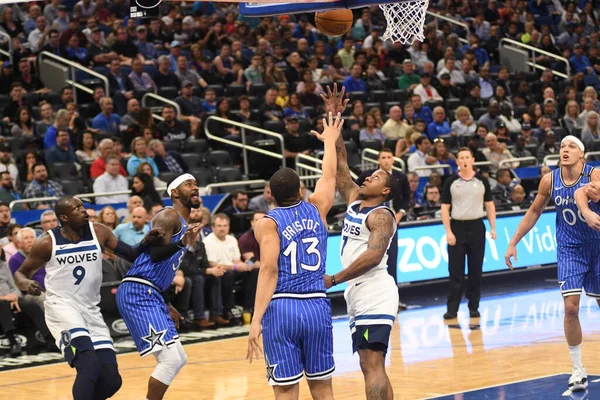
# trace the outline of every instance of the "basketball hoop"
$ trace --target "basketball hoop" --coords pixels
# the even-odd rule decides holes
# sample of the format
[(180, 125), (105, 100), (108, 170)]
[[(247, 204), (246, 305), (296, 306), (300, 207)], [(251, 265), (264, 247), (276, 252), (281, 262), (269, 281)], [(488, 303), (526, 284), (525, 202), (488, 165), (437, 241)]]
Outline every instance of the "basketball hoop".
[(379, 6), (383, 12), (387, 22), (387, 27), (383, 35), (383, 39), (404, 44), (412, 44), (413, 40), (423, 41), (425, 38), (423, 32), (424, 23), (429, 0), (406, 0), (399, 3), (380, 4)]

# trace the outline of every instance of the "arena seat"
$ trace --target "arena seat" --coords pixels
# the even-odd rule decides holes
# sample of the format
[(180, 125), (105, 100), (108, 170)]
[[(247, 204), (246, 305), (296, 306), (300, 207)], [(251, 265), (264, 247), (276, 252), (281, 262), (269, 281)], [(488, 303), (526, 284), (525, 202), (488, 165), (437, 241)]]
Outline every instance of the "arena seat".
[(182, 153), (181, 156), (182, 160), (185, 162), (189, 169), (203, 167), (205, 163), (205, 159), (201, 154), (195, 153)]
[(207, 159), (208, 166), (213, 168), (218, 167), (222, 167), (231, 166), (232, 163), (229, 152), (224, 150), (217, 150), (209, 153)]

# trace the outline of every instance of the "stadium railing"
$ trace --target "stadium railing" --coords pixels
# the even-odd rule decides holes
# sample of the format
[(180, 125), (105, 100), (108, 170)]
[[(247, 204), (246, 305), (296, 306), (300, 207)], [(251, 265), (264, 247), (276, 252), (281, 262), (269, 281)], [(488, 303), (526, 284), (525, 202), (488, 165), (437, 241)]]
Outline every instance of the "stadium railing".
[(12, 38), (6, 32), (2, 31), (0, 31), (0, 44), (2, 44), (6, 43), (7, 47), (7, 50), (1, 49), (0, 50), (0, 54), (1, 54), (9, 59), (8, 60), (12, 63), (13, 62), (12, 49)]
[[(109, 82), (107, 77), (93, 70), (54, 54), (43, 50), (38, 56), (40, 67), (45, 60), (51, 60), (63, 66), (68, 67), (71, 78), (66, 80), (66, 83), (74, 88), (79, 89), (91, 95), (94, 91), (93, 89), (81, 83), (77, 82), (76, 72), (80, 71), (100, 80), (103, 82), (104, 88), (106, 94), (110, 93)], [(74, 90), (74, 99), (77, 105), (77, 90)]]
[(528, 157), (514, 158), (512, 158), (500, 161), (499, 164), (499, 168), (507, 168), (511, 169), (518, 168), (520, 164), (520, 162), (533, 161), (537, 163), (537, 158), (532, 156)]
[[(145, 93), (142, 97), (142, 107), (147, 107), (152, 108), (152, 103), (151, 105), (149, 99), (155, 100), (166, 105), (170, 105), (174, 107), (176, 111), (177, 115), (177, 119), (180, 119), (181, 115), (181, 110), (179, 104), (174, 101), (162, 96), (158, 95), (154, 93)], [(153, 118), (162, 121), (163, 119), (161, 114), (157, 114), (153, 109)]]
[[(204, 121), (205, 133), (208, 139), (229, 145), (230, 146), (241, 148), (243, 153), (244, 174), (248, 176), (249, 171), (248, 164), (248, 156), (247, 152), (250, 151), (280, 160), (282, 168), (286, 167), (286, 161), (284, 155), (284, 146), (283, 135), (257, 127), (251, 125), (245, 124), (215, 116), (210, 116)], [(246, 143), (246, 130), (277, 139), (279, 143), (280, 153), (278, 153), (260, 148)], [(239, 142), (223, 138), (210, 131), (209, 122), (214, 121), (240, 128), (241, 134), (241, 143)]]
[(560, 154), (551, 154), (546, 156), (545, 156), (543, 160), (543, 164), (549, 166), (553, 166), (558, 164), (560, 160)]
[[(379, 151), (370, 148), (366, 148), (361, 151), (362, 169), (363, 171), (369, 169), (378, 167), (378, 159)], [(406, 172), (406, 165), (403, 159), (397, 157), (393, 157), (395, 162), (399, 163), (402, 167), (393, 166), (392, 169), (401, 172)], [(375, 156), (375, 158), (371, 158), (369, 155)]]
[(534, 69), (545, 70), (548, 68), (536, 63), (536, 54), (545, 56), (550, 57), (560, 62), (564, 62), (566, 65), (566, 74), (553, 70), (553, 74), (557, 76), (561, 77), (565, 79), (569, 79), (571, 75), (571, 67), (568, 59), (540, 49), (509, 38), (501, 38), (499, 45), (499, 51), (502, 52), (503, 47), (508, 45), (520, 48), (530, 52), (531, 56), (531, 60), (527, 64)]
[(263, 185), (267, 182), (263, 179), (258, 179), (254, 180), (247, 180), (227, 182), (215, 183), (210, 184), (205, 187), (205, 194), (211, 196), (213, 189), (227, 187), (243, 186), (254, 185)]
[(438, 19), (452, 24), (458, 26), (462, 28), (467, 37), (463, 38), (459, 36), (459, 41), (465, 44), (468, 44), (468, 40), (470, 33), (469, 26), (462, 22), (453, 18), (442, 15), (431, 11), (427, 11), (427, 15), (433, 18), (434, 20), (436, 31), (439, 32)]
[(431, 165), (416, 167), (412, 170), (409, 172), (414, 172), (431, 170), (442, 169), (447, 169), (452, 173), (453, 171), (451, 166), (447, 164), (437, 164), (435, 165)]

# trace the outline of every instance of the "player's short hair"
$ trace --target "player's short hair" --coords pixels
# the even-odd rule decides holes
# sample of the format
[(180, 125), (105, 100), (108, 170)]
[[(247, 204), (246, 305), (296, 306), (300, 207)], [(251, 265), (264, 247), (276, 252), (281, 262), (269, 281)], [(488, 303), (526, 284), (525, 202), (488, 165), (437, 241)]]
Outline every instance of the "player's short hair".
[(229, 225), (230, 221), (230, 217), (227, 214), (221, 213), (216, 213), (212, 218), (212, 225), (210, 226), (214, 226), (217, 219), (221, 219), (226, 220)]
[(468, 147), (461, 147), (457, 152), (456, 154), (458, 158), (458, 156), (460, 152), (465, 152), (465, 151), (470, 153), (472, 157), (473, 155), (474, 157), (473, 151)]
[(392, 153), (390, 154), (394, 155), (394, 152), (389, 148), (386, 147), (382, 148), (379, 152), (378, 157), (382, 155), (384, 153)]
[[(56, 214), (57, 218), (61, 215), (66, 215), (69, 211), (69, 206), (68, 202), (73, 199), (73, 196), (63, 196), (56, 202), (54, 213)], [(43, 218), (44, 214), (42, 214)]]
[(277, 204), (280, 205), (297, 201), (298, 199), (300, 187), (300, 179), (297, 173), (293, 169), (287, 168), (280, 168), (269, 180), (271, 192)]

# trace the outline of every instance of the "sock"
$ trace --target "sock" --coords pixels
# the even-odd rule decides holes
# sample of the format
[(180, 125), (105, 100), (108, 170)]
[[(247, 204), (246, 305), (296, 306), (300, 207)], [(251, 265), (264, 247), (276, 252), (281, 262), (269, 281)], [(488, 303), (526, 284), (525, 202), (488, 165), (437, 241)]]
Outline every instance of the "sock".
[(17, 341), (15, 335), (14, 330), (10, 330), (6, 332), (5, 331), (5, 335), (8, 339), (11, 346), (17, 344)]
[(575, 346), (569, 346), (569, 349), (570, 355), (572, 359), (574, 368), (577, 369), (581, 369), (583, 368), (582, 359), (582, 344)]

